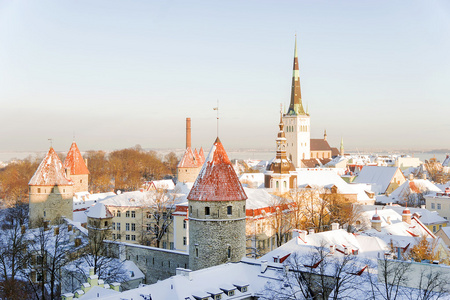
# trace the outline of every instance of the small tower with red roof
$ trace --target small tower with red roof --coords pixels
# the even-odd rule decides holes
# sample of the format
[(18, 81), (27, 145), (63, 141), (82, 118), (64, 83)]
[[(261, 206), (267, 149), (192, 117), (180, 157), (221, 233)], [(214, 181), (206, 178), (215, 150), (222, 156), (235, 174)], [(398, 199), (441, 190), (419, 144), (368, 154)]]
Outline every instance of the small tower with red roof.
[(53, 148), (51, 148), (39, 166), (29, 183), (29, 224), (31, 229), (42, 225), (44, 221), (55, 223), (62, 217), (66, 217), (72, 220), (73, 214), (73, 182), (68, 177), (61, 161)]
[(205, 160), (205, 159), (202, 147), (198, 153), (196, 149), (192, 150), (191, 145), (191, 119), (186, 117), (186, 149), (184, 154), (177, 166), (177, 180), (181, 182), (194, 182), (196, 179), (200, 171)]
[(64, 167), (67, 171), (68, 178), (72, 180), (74, 184), (74, 193), (80, 192), (84, 192), (88, 191), (89, 171), (76, 143), (73, 142), (65, 159), (64, 163)]
[(218, 137), (217, 138), (187, 198), (189, 202), (189, 266), (192, 271), (229, 262), (238, 262), (244, 257), (246, 248), (245, 239), (246, 195), (223, 146)]

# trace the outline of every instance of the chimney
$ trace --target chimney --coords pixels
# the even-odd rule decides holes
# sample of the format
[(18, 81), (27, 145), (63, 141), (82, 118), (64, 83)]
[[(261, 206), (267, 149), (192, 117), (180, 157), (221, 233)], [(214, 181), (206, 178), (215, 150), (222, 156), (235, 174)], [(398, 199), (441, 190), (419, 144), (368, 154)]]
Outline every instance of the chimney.
[(299, 233), (298, 237), (302, 239), (302, 240), (306, 242), (306, 236), (307, 232), (303, 230), (299, 230), (298, 234)]
[(409, 179), (410, 181), (414, 180), (414, 174), (412, 173), (409, 174)]
[(266, 260), (262, 260), (261, 263), (261, 273), (263, 273), (267, 270), (268, 266), (268, 261)]
[(402, 213), (402, 222), (404, 222), (408, 224), (411, 224), (411, 213), (409, 209), (407, 208), (409, 207), (405, 207), (405, 208)]
[(186, 148), (191, 147), (191, 118), (186, 118)]
[(94, 272), (94, 267), (90, 267), (89, 270), (89, 276), (96, 274)]
[(335, 245), (330, 245), (330, 254), (334, 254), (335, 252)]
[(381, 231), (381, 218), (377, 213), (377, 209), (376, 211), (372, 218), (371, 222), (372, 228), (378, 231)]
[(60, 235), (59, 234), (59, 227), (55, 227), (54, 230), (54, 236)]
[(68, 224), (68, 232), (72, 231), (72, 225), (70, 224)]
[(119, 291), (120, 287), (120, 283), (114, 282), (115, 283), (111, 283), (110, 285), (112, 289), (112, 290)]
[(315, 232), (314, 228), (308, 230), (309, 234), (314, 234)]
[(292, 238), (300, 237), (299, 236), (299, 230), (297, 229), (293, 229), (292, 232)]

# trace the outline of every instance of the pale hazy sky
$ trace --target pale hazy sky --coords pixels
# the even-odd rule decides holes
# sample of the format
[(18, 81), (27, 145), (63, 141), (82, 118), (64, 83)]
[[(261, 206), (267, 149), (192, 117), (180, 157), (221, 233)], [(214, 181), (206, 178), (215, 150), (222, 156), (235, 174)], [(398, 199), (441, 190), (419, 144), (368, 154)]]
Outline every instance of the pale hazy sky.
[(48, 138), (52, 138), (56, 150), (68, 150), (74, 133), (80, 149), (119, 149), (139, 144), (145, 148), (183, 148), (185, 144), (185, 117), (192, 117), (193, 146), (209, 148), (216, 137), (216, 121), (214, 107), (220, 102), (220, 137), (226, 148), (274, 148), (280, 103), (288, 104), (290, 98), (294, 37), (297, 32), (302, 95), (311, 115), (312, 137), (320, 138), (326, 128), (331, 146), (337, 146), (342, 135), (347, 149), (388, 148), (450, 148), (448, 134), (450, 126), (450, 1), (359, 0), (351, 1), (322, 0), (226, 1), (78, 1), (0, 1), (0, 151), (34, 150), (39, 151), (48, 149)]

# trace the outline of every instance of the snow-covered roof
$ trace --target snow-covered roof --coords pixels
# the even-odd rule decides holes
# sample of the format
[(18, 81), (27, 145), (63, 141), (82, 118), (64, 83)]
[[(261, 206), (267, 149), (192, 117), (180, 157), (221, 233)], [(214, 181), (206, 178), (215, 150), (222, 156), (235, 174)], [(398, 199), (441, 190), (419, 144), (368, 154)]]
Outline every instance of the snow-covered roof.
[(88, 169), (80, 152), (75, 142), (73, 142), (65, 159), (64, 163), (64, 167), (66, 168), (70, 168), (70, 174), (78, 175), (85, 174), (90, 174)]
[(202, 166), (205, 160), (202, 147), (200, 150), (200, 154), (195, 148), (194, 152), (190, 147), (187, 147), (184, 154), (179, 163), (177, 167), (180, 168), (196, 168)]
[(172, 190), (176, 187), (175, 186), (174, 182), (170, 179), (165, 179), (167, 180), (156, 180), (149, 182), (148, 183), (148, 190), (153, 188), (158, 189)]
[(329, 187), (333, 185), (337, 187), (339, 192), (343, 194), (358, 194), (352, 187), (333, 171), (329, 170), (313, 169), (297, 169), (297, 183), (300, 188), (308, 186), (315, 187)]
[[(108, 197), (100, 201), (107, 206), (114, 206), (135, 207), (139, 207), (152, 205), (154, 201), (155, 197), (172, 197), (174, 194), (163, 194), (158, 191), (134, 191), (130, 192), (126, 192), (115, 195)], [(175, 197), (175, 203), (183, 202), (183, 198)]]
[(246, 209), (255, 209), (273, 206), (277, 201), (276, 197), (268, 193), (266, 189), (257, 189), (245, 188), (244, 186), (244, 190), (248, 198), (246, 202)]
[(390, 183), (398, 169), (398, 167), (392, 167), (370, 166), (364, 166), (363, 168), (354, 182), (357, 183), (369, 183), (379, 185), (381, 193), (385, 193)]
[(29, 182), (29, 185), (34, 186), (64, 186), (73, 185), (73, 183), (70, 179), (66, 178), (64, 169), (61, 161), (53, 148), (50, 148), (47, 154), (40, 164), (33, 176)]
[(89, 210), (86, 217), (99, 219), (111, 218), (114, 216), (113, 215), (105, 205), (104, 203), (98, 203), (93, 206), (94, 207), (89, 208)]
[[(154, 284), (123, 292), (119, 294), (102, 298), (106, 300), (119, 299), (142, 299), (141, 295), (150, 296), (152, 300), (181, 299), (195, 299), (194, 296), (209, 297), (213, 294), (217, 293), (221, 294), (221, 299), (246, 299), (263, 292), (266, 284), (279, 278), (280, 267), (276, 268), (268, 268), (262, 277), (260, 264), (253, 261), (248, 263), (244, 262), (223, 264), (218, 266), (199, 270), (194, 272), (182, 269), (177, 270), (178, 275), (172, 277), (158, 282)], [(231, 296), (227, 296), (223, 290), (235, 289), (235, 295)], [(237, 286), (247, 286), (247, 291), (240, 291)]]
[(187, 198), (190, 200), (217, 201), (243, 200), (248, 199), (239, 180), (233, 168), (225, 150), (218, 137), (210, 151), (206, 160)]

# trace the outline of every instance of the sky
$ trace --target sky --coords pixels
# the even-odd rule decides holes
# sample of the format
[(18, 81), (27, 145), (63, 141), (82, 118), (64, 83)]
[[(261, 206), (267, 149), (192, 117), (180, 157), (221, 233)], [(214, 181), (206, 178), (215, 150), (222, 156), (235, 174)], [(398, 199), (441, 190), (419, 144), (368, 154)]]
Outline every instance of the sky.
[(445, 0), (415, 1), (394, 0), (354, 1), (321, 0), (233, 1), (117, 1), (113, 0), (79, 1), (0, 1), (0, 151), (45, 151), (49, 146), (49, 138), (56, 150), (68, 150), (74, 137), (81, 150), (115, 150), (140, 145), (144, 148), (185, 148), (185, 117), (192, 118), (192, 146), (209, 149), (217, 135), (215, 106), (219, 103), (219, 135), (226, 149), (248, 148), (257, 149), (274, 149), (279, 117), (280, 104), (289, 105), (295, 33), (297, 35), (302, 99), (311, 114), (311, 138), (321, 138), (326, 128), (330, 145), (338, 147), (343, 136), (346, 149), (426, 149), (449, 148), (447, 131), (450, 126), (450, 2)]

